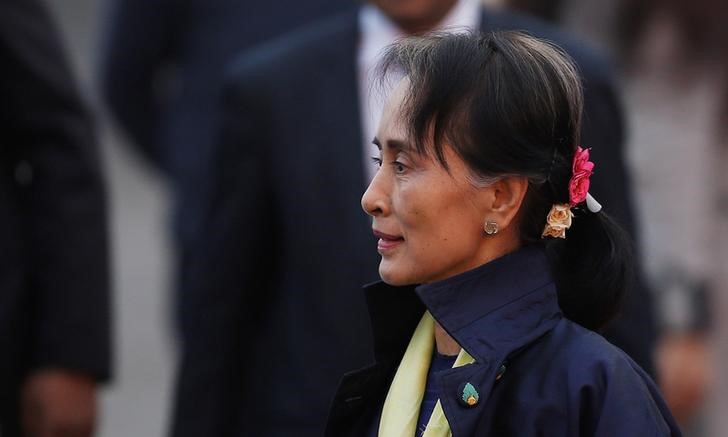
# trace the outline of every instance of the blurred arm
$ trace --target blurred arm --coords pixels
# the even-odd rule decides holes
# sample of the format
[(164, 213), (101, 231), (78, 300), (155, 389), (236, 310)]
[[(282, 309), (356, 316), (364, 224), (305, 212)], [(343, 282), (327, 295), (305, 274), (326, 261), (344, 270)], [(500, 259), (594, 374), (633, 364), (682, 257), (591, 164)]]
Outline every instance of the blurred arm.
[(32, 172), (32, 177), (21, 188), (25, 243), (29, 257), (30, 286), (33, 291), (35, 334), (33, 365), (37, 367), (56, 367), (82, 371), (102, 380), (110, 376), (109, 307), (106, 206), (92, 123), (79, 97), (59, 44), (59, 37), (45, 9), (37, 0), (10, 0), (0, 3), (0, 51), (3, 79), (0, 85), (4, 115), (9, 122), (4, 147), (11, 147), (14, 158)]
[(29, 435), (47, 436), (60, 435), (87, 437), (92, 434), (96, 416), (96, 382), (110, 377), (109, 295), (107, 253), (106, 206), (91, 120), (79, 98), (48, 13), (37, 0), (8, 0), (0, 3), (0, 94), (2, 98), (0, 117), (3, 122), (3, 147), (14, 165), (24, 169), (17, 181), (28, 290), (27, 309), (33, 322), (29, 333), (30, 369), (22, 387), (20, 412), (24, 430)]

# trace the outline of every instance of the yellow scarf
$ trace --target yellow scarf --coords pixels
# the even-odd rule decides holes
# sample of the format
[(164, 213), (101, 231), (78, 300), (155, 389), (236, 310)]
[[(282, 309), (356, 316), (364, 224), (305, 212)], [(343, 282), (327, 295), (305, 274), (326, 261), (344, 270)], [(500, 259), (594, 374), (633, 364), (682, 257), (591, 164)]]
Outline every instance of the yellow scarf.
[[(396, 373), (385, 401), (379, 426), (378, 437), (396, 437), (415, 436), (420, 407), (423, 399), (434, 345), (434, 320), (428, 310), (422, 318), (413, 335)], [(444, 414), (440, 401), (438, 400), (422, 437), (447, 437), (451, 436), (450, 426)], [(475, 361), (468, 353), (461, 349), (453, 367), (458, 367)]]

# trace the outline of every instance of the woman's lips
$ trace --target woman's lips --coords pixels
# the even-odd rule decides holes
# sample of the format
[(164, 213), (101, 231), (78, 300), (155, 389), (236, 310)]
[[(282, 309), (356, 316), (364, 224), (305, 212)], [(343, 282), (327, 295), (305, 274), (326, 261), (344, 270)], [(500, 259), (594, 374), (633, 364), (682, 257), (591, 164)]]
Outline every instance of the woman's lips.
[(374, 235), (379, 238), (377, 246), (377, 249), (380, 254), (392, 250), (403, 242), (405, 241), (403, 237), (386, 234), (376, 230), (373, 230)]

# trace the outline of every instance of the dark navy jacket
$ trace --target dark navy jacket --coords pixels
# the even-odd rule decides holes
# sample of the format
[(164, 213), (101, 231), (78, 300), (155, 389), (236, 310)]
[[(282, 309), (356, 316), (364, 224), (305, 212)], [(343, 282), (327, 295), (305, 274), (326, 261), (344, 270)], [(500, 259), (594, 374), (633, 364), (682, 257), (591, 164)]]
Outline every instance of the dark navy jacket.
[[(598, 335), (564, 318), (559, 308), (556, 290), (545, 253), (539, 246), (531, 246), (452, 278), (425, 286), (395, 288), (379, 282), (367, 289), (375, 342), (376, 365), (344, 377), (334, 402), (327, 430), (327, 436), (375, 436), (383, 403), (394, 374), (416, 325), (426, 308), (451, 336), (476, 359), (474, 364), (438, 373), (439, 397), (454, 437), (479, 436), (673, 436), (681, 434), (651, 378), (623, 352)], [(472, 408), (461, 405), (458, 400), (465, 382), (471, 383), (480, 394), (479, 402)]]

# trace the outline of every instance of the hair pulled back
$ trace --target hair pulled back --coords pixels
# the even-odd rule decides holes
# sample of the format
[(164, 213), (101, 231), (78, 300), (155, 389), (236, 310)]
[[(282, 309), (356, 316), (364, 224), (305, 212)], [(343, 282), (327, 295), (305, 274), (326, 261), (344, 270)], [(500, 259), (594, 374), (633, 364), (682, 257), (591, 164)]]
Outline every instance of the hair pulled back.
[(569, 202), (568, 184), (572, 174), (572, 162), (580, 137), (583, 93), (577, 69), (570, 57), (552, 43), (518, 32), (483, 33), (439, 33), (403, 39), (388, 48), (380, 64), (380, 78), (385, 79), (392, 70), (408, 76), (409, 86), (402, 107), (402, 116), (414, 147), (419, 153), (433, 156), (447, 169), (444, 147), (450, 147), (470, 167), (475, 185), (487, 185), (506, 176), (525, 176), (530, 183), (519, 214), (519, 231), (522, 244), (545, 244), (551, 259), (561, 307), (568, 318), (590, 329), (602, 329), (617, 312), (621, 299), (632, 282), (632, 258), (631, 243), (625, 232), (604, 212), (590, 213), (584, 208), (576, 208), (574, 220), (565, 240), (540, 238), (552, 204)]

